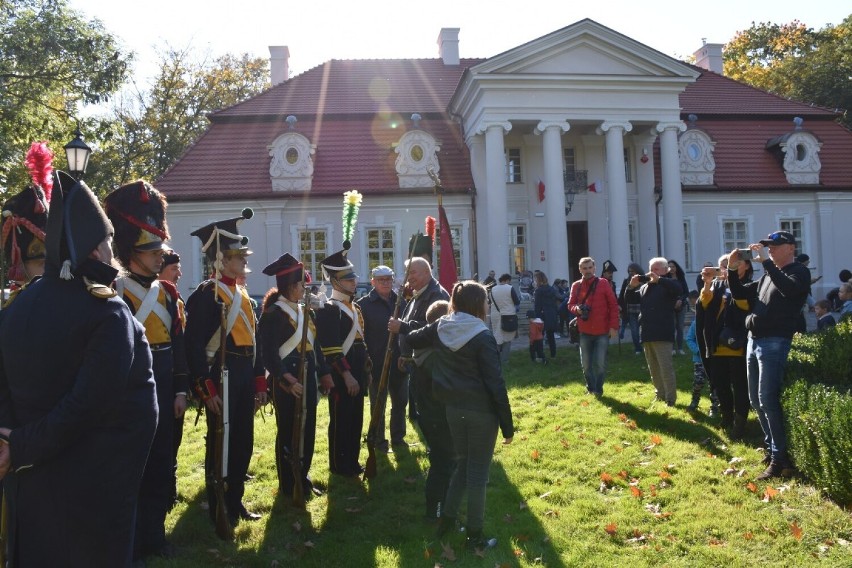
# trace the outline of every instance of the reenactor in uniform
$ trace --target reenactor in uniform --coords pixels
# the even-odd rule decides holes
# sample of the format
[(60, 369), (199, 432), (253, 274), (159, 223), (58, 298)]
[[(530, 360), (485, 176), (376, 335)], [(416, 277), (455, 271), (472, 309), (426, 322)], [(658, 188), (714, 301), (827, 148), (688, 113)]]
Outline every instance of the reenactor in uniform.
[[(316, 339), (316, 326), (313, 318), (309, 317), (306, 324), (303, 309), (299, 302), (306, 300), (304, 284), (312, 281), (304, 272), (304, 265), (288, 253), (263, 269), (263, 273), (275, 277), (277, 287), (270, 290), (266, 296), (258, 334), (264, 365), (269, 374), (270, 388), (276, 415), (277, 430), (275, 451), (280, 493), (292, 496), (295, 481), (291, 464), (288, 460), (299, 459), (299, 448), (294, 448), (294, 418), (296, 405), (304, 405), (302, 432), (301, 478), (304, 494), (321, 494), (308, 477), (314, 453), (318, 396), (317, 375), (323, 375), (326, 383), (331, 381), (322, 351)], [(305, 382), (303, 387), (298, 370), (303, 356), (306, 371)], [(304, 352), (301, 342), (307, 324)]]
[(176, 287), (170, 282), (157, 280), (163, 265), (164, 241), (169, 238), (165, 216), (166, 200), (164, 195), (148, 183), (140, 180), (120, 187), (107, 196), (104, 203), (107, 214), (115, 229), (113, 244), (118, 260), (127, 272), (116, 280), (115, 287), (119, 295), (127, 304), (136, 319), (143, 325), (152, 354), (160, 418), (143, 477), (138, 506), (134, 555), (137, 560), (150, 556), (174, 557), (175, 550), (165, 537), (165, 518), (171, 506), (174, 465), (174, 418), (183, 416), (186, 410), (188, 385), (187, 367), (184, 345), (184, 328), (178, 304), (179, 297)]
[(158, 419), (151, 355), (143, 328), (110, 286), (119, 271), (113, 267), (111, 244), (113, 228), (90, 189), (61, 171), (54, 181), (47, 228), (45, 273), (6, 309), (0, 333), (0, 440), (0, 476), (10, 467), (6, 481), (9, 498), (9, 566), (130, 566), (132, 557), (135, 513), (142, 475)]
[(370, 363), (364, 340), (364, 323), (360, 307), (353, 302), (358, 277), (351, 262), (347, 258), (347, 247), (321, 261), (325, 278), (329, 280), (333, 289), (330, 299), (317, 313), (317, 325), (320, 345), (331, 370), (332, 383), (321, 379), (321, 386), (328, 394), (330, 418), (329, 431), (329, 460), (331, 473), (354, 478), (364, 472), (359, 460), (363, 423), (364, 401), (370, 381)]
[[(256, 355), (256, 321), (249, 297), (244, 287), (238, 286), (237, 280), (247, 272), (248, 238), (237, 233), (237, 223), (252, 217), (252, 210), (246, 208), (242, 216), (212, 223), (193, 232), (201, 240), (202, 250), (213, 265), (214, 277), (201, 283), (187, 300), (186, 350), (191, 380), (196, 394), (205, 404), (207, 411), (207, 428), (205, 462), (209, 511), (212, 518), (216, 509), (215, 484), (215, 445), (217, 416), (223, 411), (223, 395), (228, 395), (228, 411), (229, 435), (225, 441), (228, 451), (225, 503), (231, 526), (240, 520), (257, 520), (261, 516), (248, 511), (243, 503), (246, 476), (253, 449), (254, 412), (267, 401), (267, 386), (261, 360)], [(223, 392), (220, 362), (220, 327), (222, 303), (226, 312), (225, 363), (229, 378), (227, 394)]]
[(12, 293), (7, 302), (11, 303), (16, 295), (34, 279), (43, 275), (45, 263), (45, 229), (47, 222), (50, 194), (53, 186), (52, 167), (53, 154), (43, 142), (33, 143), (27, 154), (26, 161), (33, 182), (19, 193), (10, 198), (2, 207), (3, 221), (1, 239), (7, 270), (6, 278)]
[[(159, 275), (159, 280), (169, 282), (176, 287), (178, 282), (182, 275), (180, 254), (169, 248), (163, 252), (163, 265)], [(182, 440), (186, 413), (184, 412), (175, 418), (173, 443), (174, 465), (170, 502), (172, 507), (178, 502), (177, 482), (177, 459)], [(185, 303), (179, 291), (178, 292), (177, 300), (178, 316), (185, 331), (186, 325), (186, 316)], [(191, 391), (187, 390), (187, 407), (191, 405)]]

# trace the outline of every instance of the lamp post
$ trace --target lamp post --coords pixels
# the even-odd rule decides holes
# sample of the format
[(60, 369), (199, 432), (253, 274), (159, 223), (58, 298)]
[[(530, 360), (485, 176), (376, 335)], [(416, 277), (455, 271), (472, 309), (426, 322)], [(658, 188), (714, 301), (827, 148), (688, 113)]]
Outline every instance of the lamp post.
[(78, 125), (75, 132), (75, 138), (64, 146), (66, 154), (69, 171), (77, 179), (81, 178), (85, 173), (88, 163), (89, 158), (92, 152), (91, 148), (83, 141), (81, 132)]

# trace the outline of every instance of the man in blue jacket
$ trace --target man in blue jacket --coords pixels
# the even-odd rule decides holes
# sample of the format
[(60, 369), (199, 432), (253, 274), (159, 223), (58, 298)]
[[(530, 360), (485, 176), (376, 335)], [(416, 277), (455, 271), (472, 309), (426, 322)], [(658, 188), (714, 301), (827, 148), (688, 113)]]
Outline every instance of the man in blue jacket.
[(756, 261), (761, 263), (765, 272), (757, 282), (744, 283), (738, 278), (736, 270), (742, 260), (737, 248), (730, 253), (728, 265), (728, 280), (733, 298), (748, 300), (752, 310), (746, 318), (746, 327), (749, 331), (749, 339), (746, 351), (748, 384), (750, 401), (757, 414), (764, 433), (764, 441), (767, 452), (763, 462), (769, 467), (755, 479), (760, 480), (793, 475), (793, 467), (788, 454), (781, 397), (785, 367), (793, 336), (798, 328), (800, 314), (810, 292), (811, 279), (809, 269), (795, 260), (796, 242), (795, 236), (786, 231), (776, 231), (757, 243), (749, 246)]

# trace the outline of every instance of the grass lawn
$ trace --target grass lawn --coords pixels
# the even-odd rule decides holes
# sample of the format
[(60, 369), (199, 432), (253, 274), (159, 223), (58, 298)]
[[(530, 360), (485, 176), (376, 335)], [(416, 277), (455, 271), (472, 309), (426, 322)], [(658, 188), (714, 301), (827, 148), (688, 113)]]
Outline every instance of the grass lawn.
[(182, 500), (168, 516), (167, 529), (181, 554), (176, 560), (150, 560), (150, 567), (269, 566), (589, 566), (852, 566), (852, 514), (822, 497), (818, 489), (801, 479), (753, 482), (761, 470), (760, 427), (751, 415), (746, 443), (732, 443), (705, 414), (710, 404), (705, 394), (698, 414), (692, 415), (685, 410), (691, 395), (692, 365), (690, 356), (675, 356), (680, 399), (674, 409), (653, 401), (654, 394), (643, 357), (634, 356), (632, 345), (610, 346), (608, 376), (602, 399), (587, 396), (576, 349), (560, 345), (557, 359), (547, 366), (531, 364), (526, 350), (513, 353), (506, 375), (517, 430), (513, 445), (496, 447), (488, 494), (485, 533), (498, 539), (496, 548), (477, 553), (464, 551), (462, 533), (439, 542), (433, 539), (434, 526), (424, 520), (423, 476), (428, 466), (426, 450), (415, 429), (408, 429), (409, 450), (378, 457), (379, 475), (368, 483), (328, 475), (327, 430), (328, 409), (323, 399), (318, 410), (319, 433), (311, 477), (328, 492), (309, 501), (306, 512), (291, 508), (288, 496), (278, 495), (273, 443), (275, 430), (274, 417), (256, 417), (255, 448), (245, 500), (249, 509), (264, 514), (262, 521), (238, 525), (234, 544), (217, 540), (205, 509), (203, 463), (204, 419), (194, 426), (195, 412), (188, 413), (179, 466), (179, 490)]

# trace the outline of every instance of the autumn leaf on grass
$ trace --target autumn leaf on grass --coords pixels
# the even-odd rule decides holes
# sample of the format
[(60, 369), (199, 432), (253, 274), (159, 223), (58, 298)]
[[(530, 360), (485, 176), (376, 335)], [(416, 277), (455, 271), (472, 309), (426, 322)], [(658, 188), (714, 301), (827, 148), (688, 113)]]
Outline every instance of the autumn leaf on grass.
[(554, 517), (558, 518), (559, 516), (559, 512), (555, 510), (549, 510), (544, 513), (545, 516), (550, 517)]
[(801, 540), (802, 536), (802, 528), (794, 521), (790, 526), (790, 529), (792, 536), (798, 540)]
[(513, 552), (515, 556), (519, 558), (524, 556), (524, 551), (520, 549), (514, 549), (514, 551)]
[(585, 407), (589, 406), (589, 402), (586, 400), (582, 400), (580, 403), (580, 405)]
[(540, 458), (540, 454), (539, 450), (535, 449), (533, 450), (532, 450), (530, 454), (530, 458), (534, 461), (538, 461)]
[(607, 472), (603, 472), (600, 476), (601, 482), (602, 482), (602, 486), (611, 487), (613, 484), (614, 480), (612, 476), (608, 473)]
[(625, 423), (625, 426), (631, 430), (636, 430), (637, 428), (637, 423), (633, 420), (629, 420), (629, 421)]
[(433, 553), (431, 549), (427, 547), (427, 548), (424, 549), (424, 559), (426, 559), (427, 560), (431, 558)]
[(725, 542), (717, 538), (714, 537), (709, 540), (709, 545), (712, 546), (725, 546)]
[(668, 480), (672, 477), (670, 473), (666, 470), (662, 470), (658, 474), (660, 478), (664, 480)]
[(631, 484), (630, 489), (632, 495), (637, 498), (641, 498), (643, 494), (643, 492), (637, 487), (632, 485)]
[[(651, 484), (649, 488), (649, 493), (650, 491), (651, 496), (656, 497), (657, 495), (657, 486), (653, 484)], [(664, 487), (665, 482), (661, 482), (661, 487)]]
[(752, 540), (754, 537), (753, 533), (751, 532), (747, 532), (742, 536), (747, 540)]
[(651, 443), (655, 445), (661, 445), (662, 443), (662, 439), (659, 435), (655, 434), (650, 437), (650, 439)]
[(624, 470), (622, 470), (617, 474), (621, 479), (625, 480), (629, 477), (628, 473)]
[(442, 550), (441, 558), (447, 559), (449, 561), (453, 562), (456, 560), (456, 556), (454, 550), (450, 545), (441, 542)]
[(528, 542), (530, 538), (529, 535), (525, 534), (520, 534), (515, 536), (515, 540), (520, 543), (524, 542)]
[(624, 413), (620, 413), (618, 416), (619, 421), (623, 422), (627, 422), (628, 420), (628, 418), (626, 414)]
[(569, 448), (569, 442), (565, 439), (564, 438), (560, 440), (561, 445), (565, 448)]
[(767, 486), (764, 492), (763, 502), (769, 502), (773, 498), (778, 495), (779, 491), (770, 486)]
[(750, 492), (755, 493), (756, 493), (758, 489), (756, 485), (752, 482), (749, 482), (746, 486), (746, 487)]
[(606, 525), (604, 529), (606, 533), (613, 537), (617, 535), (617, 525), (614, 523), (610, 523)]
[(594, 444), (600, 446), (604, 441), (604, 440), (599, 438), (597, 439), (595, 439)]
[(556, 427), (555, 425), (554, 431), (558, 431), (557, 432), (561, 430), (562, 426), (561, 425), (557, 425)]

